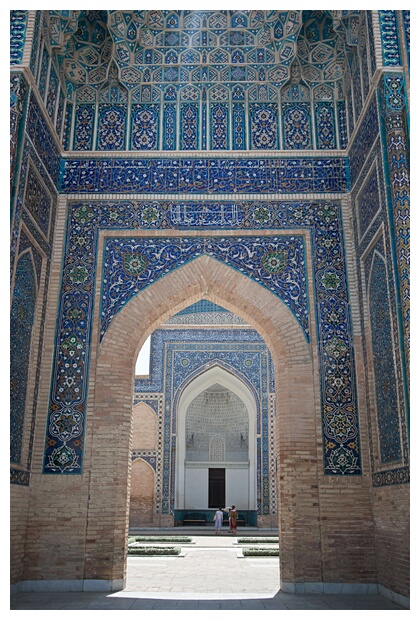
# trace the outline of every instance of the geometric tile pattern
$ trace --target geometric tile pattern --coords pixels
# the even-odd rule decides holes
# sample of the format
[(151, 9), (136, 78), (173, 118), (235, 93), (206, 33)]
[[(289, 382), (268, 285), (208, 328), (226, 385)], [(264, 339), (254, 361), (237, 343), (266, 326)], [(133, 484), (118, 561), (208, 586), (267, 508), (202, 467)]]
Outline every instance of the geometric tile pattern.
[(378, 10), (381, 34), (383, 62), (384, 66), (397, 66), (402, 65), (399, 42), (397, 12), (392, 10)]
[[(339, 204), (332, 202), (263, 202), (241, 201), (242, 219), (257, 222), (261, 228), (301, 229), (310, 231), (314, 251), (313, 262), (320, 356), (322, 413), (324, 436), (325, 471), (329, 473), (351, 475), (360, 473), (360, 464), (356, 393), (353, 352), (340, 211)], [(48, 427), (44, 469), (46, 473), (80, 473), (82, 469), (82, 442), (84, 431), (84, 415), (89, 368), (89, 357), (93, 303), (92, 292), (95, 279), (97, 234), (101, 228), (133, 230), (139, 227), (139, 217), (150, 204), (146, 202), (117, 201), (113, 202), (70, 202), (59, 318), (57, 328), (57, 343), (51, 397), (51, 419)], [(224, 202), (217, 201), (206, 206), (214, 228), (226, 229)], [(141, 253), (136, 258), (132, 255), (125, 258), (124, 268), (130, 275), (128, 282), (131, 288), (136, 269), (140, 273), (147, 261)], [(283, 256), (273, 255), (267, 263), (266, 282), (271, 277), (275, 283), (283, 264)], [(197, 210), (198, 205), (191, 202), (185, 211), (189, 229), (200, 228), (201, 208)], [(152, 213), (148, 212), (143, 228), (156, 229), (156, 222), (163, 221), (159, 202), (154, 200)], [(273, 250), (273, 237), (261, 237), (262, 257)], [(228, 237), (224, 247), (222, 237), (214, 237), (222, 252), (231, 245)], [(159, 242), (171, 244), (177, 253), (172, 236), (171, 239), (159, 238)], [(166, 219), (163, 228), (179, 228)], [(240, 229), (242, 224), (236, 220), (229, 227)], [(110, 299), (101, 299), (103, 308), (109, 303)], [(107, 267), (104, 271), (105, 281), (109, 274)], [(141, 243), (141, 238), (134, 238), (136, 244)]]
[(10, 64), (13, 65), (21, 64), (26, 37), (26, 31), (28, 15), (28, 11), (12, 10), (14, 11), (10, 11)]
[[(263, 149), (307, 149), (317, 142), (322, 149), (336, 148), (335, 119), (346, 125), (351, 97), (345, 89), (345, 76), (349, 69), (349, 48), (357, 43), (358, 29), (364, 18), (364, 11), (225, 11), (137, 11), (49, 11), (49, 36), (54, 43), (52, 61), (62, 70), (69, 102), (80, 105), (90, 97), (95, 115), (115, 63), (115, 92), (125, 93), (124, 118), (133, 116), (136, 101), (144, 108), (142, 140), (133, 140), (133, 135), (116, 140), (103, 124), (99, 125), (97, 149), (124, 150), (126, 141), (129, 149), (154, 150), (220, 150)], [(324, 141), (327, 124), (308, 126), (309, 136), (302, 141), (301, 132), (287, 131), (278, 107), (283, 99), (282, 91), (297, 81), (292, 66), (301, 68), (300, 81), (308, 86), (309, 102), (330, 99), (328, 140)], [(41, 70), (40, 91), (44, 93), (44, 74)], [(180, 109), (179, 117), (173, 115), (175, 103)], [(83, 146), (75, 141), (74, 148), (83, 151)]]

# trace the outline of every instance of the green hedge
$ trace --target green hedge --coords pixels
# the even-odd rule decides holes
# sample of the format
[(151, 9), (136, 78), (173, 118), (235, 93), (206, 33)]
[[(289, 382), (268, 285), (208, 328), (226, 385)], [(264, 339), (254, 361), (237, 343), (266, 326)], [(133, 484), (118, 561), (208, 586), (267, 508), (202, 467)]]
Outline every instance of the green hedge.
[(192, 542), (192, 538), (185, 536), (137, 536), (133, 537), (129, 537), (128, 542), (155, 542), (162, 543), (166, 542), (173, 543), (188, 543)]
[(274, 556), (278, 557), (279, 555), (279, 549), (269, 548), (246, 548), (244, 549), (243, 550), (243, 555), (246, 556)]
[(181, 551), (181, 547), (128, 547), (128, 555), (144, 556), (167, 555), (179, 555)]
[(279, 538), (277, 537), (241, 537), (243, 538), (238, 538), (238, 543), (250, 544), (269, 543), (273, 544), (278, 543), (279, 543)]

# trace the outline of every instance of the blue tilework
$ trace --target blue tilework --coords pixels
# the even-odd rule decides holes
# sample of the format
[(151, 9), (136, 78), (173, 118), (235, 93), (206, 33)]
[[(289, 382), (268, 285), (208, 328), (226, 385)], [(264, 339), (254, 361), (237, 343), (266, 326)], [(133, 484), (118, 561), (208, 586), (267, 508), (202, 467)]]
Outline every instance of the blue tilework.
[(102, 150), (113, 151), (125, 149), (125, 132), (127, 109), (126, 104), (101, 104), (99, 107), (98, 130), (97, 145), (97, 150)]
[(363, 237), (375, 217), (378, 213), (381, 206), (379, 193), (378, 178), (378, 173), (376, 165), (375, 165), (366, 181), (362, 190), (358, 198), (358, 209), (357, 209), (359, 224), (359, 237)]
[[(402, 462), (390, 462), (386, 465), (378, 463), (374, 457), (377, 440), (373, 441), (372, 434), (376, 439), (379, 435), (376, 401), (373, 397), (376, 389), (370, 370), (371, 365), (367, 350), (372, 351), (371, 324), (368, 307), (369, 274), (371, 274), (373, 257), (378, 256), (381, 260), (385, 257), (385, 266), (392, 265), (392, 256), (385, 186), (385, 175), (381, 160), (381, 143), (376, 143), (365, 163), (355, 185), (353, 198), (354, 228), (358, 264), (360, 311), (362, 326), (365, 382), (372, 387), (367, 394), (368, 403), (370, 455), (373, 486), (380, 486), (405, 483), (409, 481), (409, 452), (407, 424), (404, 401), (404, 380), (402, 368), (403, 351), (396, 344), (399, 338), (398, 315), (398, 303), (396, 298), (395, 281), (393, 270), (386, 266), (388, 281), (380, 286), (387, 293), (389, 308), (389, 317), (393, 350), (395, 384), (389, 387), (397, 396), (400, 419)], [(360, 211), (360, 202), (364, 202), (369, 213), (365, 223), (368, 225), (362, 237), (359, 233), (358, 218), (363, 217)], [(374, 190), (373, 196), (370, 195), (370, 189)], [(374, 204), (377, 208), (376, 214)]]
[(34, 27), (33, 43), (32, 46), (30, 62), (30, 69), (34, 78), (37, 74), (37, 67), (38, 59), (40, 44), (40, 33), (41, 27), (40, 29), (41, 19), (41, 11), (36, 11)]
[(361, 124), (352, 144), (349, 155), (349, 166), (351, 185), (352, 187), (355, 183), (368, 153), (373, 145), (374, 141), (378, 138), (379, 132), (379, 127), (378, 114), (376, 100), (373, 99), (365, 113)]
[(10, 378), (11, 382), (10, 403), (10, 462), (16, 464), (21, 464), (23, 432), (29, 364), (29, 359), (32, 329), (34, 320), (37, 291), (36, 280), (30, 253), (26, 252), (20, 256), (17, 263), (11, 310), (11, 324), (10, 328), (11, 338), (11, 359)]
[(26, 37), (27, 21), (29, 11), (13, 10), (10, 13), (10, 65), (17, 65), (22, 63), (23, 54)]
[[(89, 160), (65, 159), (61, 183), (61, 193), (84, 192), (111, 192), (172, 193), (182, 192), (195, 193), (207, 192), (211, 193), (252, 192), (261, 193), (284, 192), (290, 193), (303, 192), (347, 192), (346, 158), (265, 159), (194, 159), (190, 160), (182, 158), (138, 160), (133, 159)], [(370, 118), (366, 122), (364, 128), (373, 139), (376, 135), (368, 122)]]
[(396, 66), (402, 65), (400, 53), (398, 31), (397, 12), (392, 10), (378, 10), (381, 34), (382, 50), (383, 62), (385, 67)]
[(308, 149), (312, 148), (312, 135), (310, 113), (310, 105), (307, 103), (301, 103), (297, 104), (291, 103), (282, 103), (283, 134), (283, 145), (285, 149)]
[[(286, 230), (300, 228), (311, 230), (312, 236), (319, 346), (321, 358), (320, 369), (322, 377), (322, 410), (325, 438), (325, 468), (327, 473), (352, 475), (360, 473), (353, 349), (346, 279), (341, 219), (339, 205), (333, 202), (309, 203), (257, 203), (244, 201), (241, 206), (248, 220)], [(88, 360), (93, 304), (92, 294), (96, 259), (94, 250), (99, 229), (132, 229), (138, 226), (145, 208), (152, 224), (147, 227), (156, 228), (156, 221), (162, 221), (159, 211), (160, 203), (134, 203), (126, 201), (121, 203), (95, 202), (70, 204), (57, 337), (57, 344), (51, 398), (54, 419), (49, 426), (44, 469), (45, 473), (80, 473), (82, 454), (79, 445), (84, 432), (84, 413), (89, 364)], [(224, 203), (209, 203), (208, 208), (214, 223), (219, 216), (219, 227), (226, 228)], [(144, 257), (127, 257), (126, 268), (130, 271), (143, 269)], [(213, 242), (222, 254), (229, 248), (234, 237), (225, 239), (214, 237)], [(62, 434), (58, 425), (62, 416), (72, 421), (73, 430)], [(194, 218), (194, 203), (189, 203), (189, 228), (200, 227), (200, 219)], [(267, 266), (275, 271), (282, 266), (280, 256)], [(265, 244), (266, 252), (273, 250), (270, 237), (264, 237), (260, 244)], [(167, 243), (172, 244), (175, 255), (179, 252), (172, 237)], [(66, 370), (66, 361), (70, 355), (73, 369)], [(166, 210), (173, 209), (173, 203), (166, 203)], [(164, 228), (173, 226), (165, 219)], [(165, 243), (165, 238), (155, 238), (160, 243)], [(195, 237), (197, 243), (203, 242), (201, 237)], [(136, 238), (134, 243), (141, 244), (141, 238)], [(103, 307), (112, 300), (104, 299)], [(232, 226), (240, 228), (236, 219)], [(54, 441), (55, 448), (51, 448), (50, 439)], [(275, 217), (270, 219), (270, 210)]]
[(49, 63), (49, 58), (48, 51), (43, 43), (42, 48), (41, 62), (39, 69), (38, 85), (38, 89), (42, 99), (44, 99), (46, 91), (47, 85), (47, 79)]
[(159, 140), (159, 107), (155, 105), (152, 104), (148, 105), (137, 105), (132, 108), (131, 146), (132, 150), (152, 150), (158, 148)]
[(21, 149), (21, 137), (23, 133), (25, 117), (24, 110), (27, 103), (27, 99), (29, 88), (25, 78), (21, 73), (11, 73), (10, 78), (10, 173), (11, 195), (11, 205), (13, 205), (15, 192), (14, 188), (16, 183), (15, 178), (19, 172), (16, 168), (16, 162), (18, 153)]
[(59, 137), (61, 138), (61, 134), (63, 123), (64, 114), (65, 98), (63, 93), (61, 89), (60, 89), (59, 93), (59, 97), (57, 111), (57, 115), (55, 125), (56, 130)]
[(58, 96), (59, 86), (59, 81), (55, 69), (53, 65), (51, 65), (49, 80), (48, 91), (46, 103), (47, 112), (53, 124), (55, 120), (55, 113), (57, 100)]
[(336, 149), (335, 125), (335, 121), (333, 104), (328, 102), (315, 102), (315, 114), (317, 134), (317, 148), (321, 150), (330, 149)]
[(92, 150), (95, 109), (93, 105), (85, 104), (77, 104), (75, 110), (75, 116), (76, 118), (75, 123), (74, 144), (73, 146), (74, 150), (83, 151)]
[(391, 236), (395, 238), (395, 254), (393, 258), (396, 279), (398, 283), (397, 293), (402, 317), (402, 329), (404, 337), (405, 366), (407, 370), (407, 382), (409, 377), (410, 351), (410, 288), (409, 265), (410, 225), (409, 194), (409, 164), (406, 107), (405, 82), (403, 74), (384, 74), (379, 91), (379, 98), (382, 112), (381, 119), (385, 135), (387, 163), (390, 175), (389, 195), (390, 203), (390, 220)]
[(375, 383), (376, 409), (378, 417), (378, 423), (381, 464), (388, 464), (401, 461), (402, 452), (401, 445), (400, 424), (398, 411), (391, 326), (390, 321), (390, 314), (386, 267), (384, 257), (376, 253), (372, 260), (369, 287), (369, 302)]
[(371, 76), (373, 79), (376, 69), (376, 62), (375, 43), (375, 39), (373, 29), (372, 11), (366, 11), (367, 25), (367, 32), (369, 52), (369, 63)]
[(112, 318), (133, 296), (170, 271), (204, 254), (211, 256), (241, 272), (267, 288), (286, 304), (298, 320), (305, 334), (306, 339), (309, 339), (307, 285), (305, 275), (306, 262), (303, 238), (296, 236), (270, 237), (268, 242), (262, 237), (236, 237), (232, 238), (184, 237), (171, 240), (146, 237), (141, 239), (132, 238), (114, 239), (106, 239), (104, 250), (104, 269), (105, 273), (101, 295), (101, 323), (100, 332), (103, 337)]
[(409, 66), (410, 66), (410, 11), (406, 10), (402, 10), (403, 17), (403, 21), (404, 33), (405, 43), (407, 54)]
[(36, 172), (34, 166), (30, 162), (28, 173), (25, 196), (25, 207), (32, 216), (46, 238), (48, 238), (50, 219), (52, 208), (52, 198), (41, 179)]
[(42, 113), (33, 94), (31, 92), (27, 122), (27, 131), (28, 135), (32, 141), (38, 155), (41, 159), (54, 184), (57, 185), (60, 171), (60, 151), (46, 123)]

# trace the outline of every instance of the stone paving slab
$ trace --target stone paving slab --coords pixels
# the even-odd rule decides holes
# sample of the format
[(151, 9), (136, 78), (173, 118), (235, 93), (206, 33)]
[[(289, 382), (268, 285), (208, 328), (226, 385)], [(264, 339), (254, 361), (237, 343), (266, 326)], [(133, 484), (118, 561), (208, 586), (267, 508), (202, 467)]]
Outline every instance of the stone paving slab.
[(242, 552), (237, 543), (237, 536), (194, 536), (194, 545), (186, 546), (182, 542), (182, 556), (129, 556), (127, 564), (127, 582), (124, 591), (111, 593), (101, 592), (24, 592), (12, 596), (10, 609), (15, 610), (177, 610), (228, 610), (232, 611), (257, 610), (401, 610), (405, 609), (378, 595), (344, 595), (288, 594), (280, 591), (279, 559), (275, 557), (237, 557)]

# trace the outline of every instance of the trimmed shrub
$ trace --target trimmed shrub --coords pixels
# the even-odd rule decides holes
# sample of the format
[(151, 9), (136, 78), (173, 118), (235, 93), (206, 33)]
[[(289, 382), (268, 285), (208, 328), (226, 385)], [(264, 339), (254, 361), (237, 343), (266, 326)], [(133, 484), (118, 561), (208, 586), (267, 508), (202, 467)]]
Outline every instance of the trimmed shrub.
[(181, 547), (145, 547), (128, 547), (128, 555), (143, 556), (151, 556), (174, 555), (179, 555), (181, 551)]
[(277, 537), (243, 537), (238, 539), (237, 543), (250, 544), (269, 543), (274, 544), (279, 543), (279, 538)]
[(278, 557), (279, 555), (279, 549), (271, 548), (246, 548), (244, 549), (243, 550), (243, 555), (246, 556), (274, 556)]
[(153, 542), (162, 543), (166, 542), (173, 543), (188, 543), (192, 542), (192, 538), (185, 536), (137, 536), (129, 538), (129, 542)]

